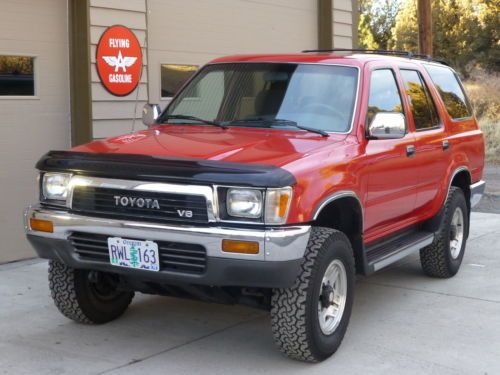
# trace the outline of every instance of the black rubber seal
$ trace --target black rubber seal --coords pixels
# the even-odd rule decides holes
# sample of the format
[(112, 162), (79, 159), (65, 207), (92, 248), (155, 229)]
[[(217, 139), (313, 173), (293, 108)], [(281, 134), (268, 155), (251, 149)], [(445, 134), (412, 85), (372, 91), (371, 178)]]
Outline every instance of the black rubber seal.
[(220, 161), (156, 156), (127, 154), (94, 153), (63, 151), (50, 151), (41, 158), (36, 165), (36, 168), (42, 171), (69, 172), (79, 175), (137, 180), (179, 183), (200, 184), (235, 185), (240, 186), (277, 188), (294, 185), (296, 181), (295, 177), (289, 172), (279, 167), (268, 165), (239, 163)]

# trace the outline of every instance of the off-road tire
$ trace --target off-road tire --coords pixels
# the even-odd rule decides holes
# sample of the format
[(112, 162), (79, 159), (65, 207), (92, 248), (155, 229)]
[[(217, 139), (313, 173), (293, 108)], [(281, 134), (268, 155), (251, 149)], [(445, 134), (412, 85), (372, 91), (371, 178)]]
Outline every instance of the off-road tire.
[[(308, 362), (319, 362), (329, 357), (338, 349), (345, 334), (351, 314), (354, 292), (355, 271), (352, 247), (346, 235), (341, 232), (329, 228), (315, 227), (312, 231), (302, 264), (300, 273), (292, 288), (274, 289), (271, 301), (271, 322), (274, 339), (280, 350), (290, 358)], [(320, 330), (318, 315), (318, 295), (321, 287), (323, 276), (328, 266), (334, 259), (339, 259), (344, 266), (347, 274), (347, 284), (346, 305), (340, 322), (336, 329), (330, 335), (326, 335)]]
[(117, 291), (111, 295), (109, 299), (103, 299), (98, 297), (90, 285), (89, 276), (89, 271), (74, 269), (58, 261), (51, 260), (49, 263), (49, 286), (53, 300), (56, 306), (61, 313), (68, 318), (80, 323), (87, 324), (99, 324), (108, 322), (117, 318), (123, 314), (131, 302), (134, 295), (134, 292), (122, 291)]
[[(461, 265), (465, 250), (469, 225), (469, 211), (466, 202), (464, 193), (460, 188), (451, 186), (449, 193), (443, 209), (443, 214), (439, 229), (436, 233), (432, 244), (420, 250), (420, 260), (423, 271), (429, 276), (439, 278), (449, 278), (454, 276), (458, 271)], [(461, 247), (459, 256), (455, 259), (451, 256), (450, 246), (451, 224), (453, 215), (457, 207), (460, 207), (464, 216), (464, 231), (465, 235)]]

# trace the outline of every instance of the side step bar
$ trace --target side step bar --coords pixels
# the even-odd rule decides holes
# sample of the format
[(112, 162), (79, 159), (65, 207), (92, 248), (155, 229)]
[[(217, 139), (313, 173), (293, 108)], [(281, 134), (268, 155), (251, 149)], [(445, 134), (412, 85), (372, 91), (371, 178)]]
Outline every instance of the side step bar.
[(368, 273), (377, 271), (415, 252), (432, 243), (434, 239), (434, 233), (428, 232), (415, 232), (415, 231), (408, 234), (401, 235), (395, 238), (367, 247), (366, 251), (366, 255), (368, 266)]

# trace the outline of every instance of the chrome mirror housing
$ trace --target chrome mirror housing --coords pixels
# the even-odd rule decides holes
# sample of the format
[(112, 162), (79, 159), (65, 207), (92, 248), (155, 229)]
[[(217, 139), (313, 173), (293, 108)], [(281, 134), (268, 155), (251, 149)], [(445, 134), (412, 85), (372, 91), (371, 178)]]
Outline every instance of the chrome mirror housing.
[(159, 117), (161, 113), (161, 109), (159, 105), (157, 104), (145, 104), (143, 108), (142, 115), (142, 123), (148, 127), (154, 124)]
[(394, 139), (403, 138), (406, 133), (406, 129), (405, 118), (402, 113), (394, 112), (380, 112), (376, 113), (369, 126), (368, 131), (368, 135), (370, 139)]

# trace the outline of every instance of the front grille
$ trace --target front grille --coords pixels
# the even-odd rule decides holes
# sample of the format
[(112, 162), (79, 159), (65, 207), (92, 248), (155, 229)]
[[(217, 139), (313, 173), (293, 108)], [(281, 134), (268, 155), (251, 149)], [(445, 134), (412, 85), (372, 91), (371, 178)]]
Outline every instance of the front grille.
[[(71, 211), (78, 213), (88, 214), (92, 216), (116, 219), (126, 219), (162, 223), (207, 223), (208, 219), (206, 198), (200, 195), (196, 195), (117, 189), (86, 186), (76, 186), (73, 192), (72, 205)], [(128, 204), (121, 204), (124, 200)], [(130, 204), (133, 199), (134, 205)], [(125, 197), (122, 202), (121, 197)]]
[[(164, 241), (154, 241), (158, 246), (160, 261), (160, 272), (165, 270), (177, 272), (199, 274), (204, 273), (206, 266), (206, 249), (202, 245), (181, 243)], [(109, 263), (108, 240), (109, 236), (105, 235), (95, 234), (80, 232), (74, 232), (68, 237), (77, 254), (81, 260), (94, 261), (105, 263)]]

